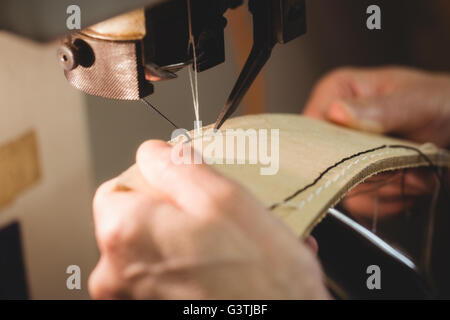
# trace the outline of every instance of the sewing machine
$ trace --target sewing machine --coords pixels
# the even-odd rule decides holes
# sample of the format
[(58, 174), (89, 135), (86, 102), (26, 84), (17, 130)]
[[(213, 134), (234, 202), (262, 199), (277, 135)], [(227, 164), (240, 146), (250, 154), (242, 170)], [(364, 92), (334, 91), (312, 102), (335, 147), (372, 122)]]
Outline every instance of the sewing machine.
[[(202, 72), (225, 61), (224, 31), (227, 21), (223, 16), (226, 11), (243, 4), (243, 0), (174, 0), (170, 1), (154, 0), (137, 0), (125, 2), (117, 1), (100, 2), (78, 1), (83, 17), (83, 30), (71, 32), (62, 38), (62, 44), (58, 51), (58, 58), (67, 79), (73, 86), (87, 93), (107, 98), (125, 100), (138, 100), (153, 93), (153, 82), (176, 78), (176, 72), (185, 67), (192, 65), (196, 56), (196, 72)], [(249, 9), (253, 16), (254, 32), (254, 44), (247, 61), (216, 124), (217, 129), (235, 111), (250, 86), (269, 58), (276, 43), (286, 43), (306, 33), (305, 0), (249, 0)], [(1, 27), (41, 40), (47, 40), (66, 33), (65, 23), (45, 16), (46, 10), (41, 10), (45, 15), (34, 17), (22, 17), (30, 20), (37, 18), (47, 21), (48, 29), (35, 31), (14, 19), (2, 19), (11, 16), (8, 11), (18, 12), (20, 6), (8, 0), (0, 20), (5, 24)], [(42, 8), (51, 7), (57, 10), (70, 6), (65, 1), (55, 4), (50, 1), (32, 1), (30, 5)], [(92, 25), (92, 23), (134, 7), (142, 7), (135, 10)], [(49, 15), (54, 10), (47, 10)]]
[[(243, 4), (243, 0), (165, 0), (154, 0), (62, 1), (40, 0), (28, 1), (26, 5), (37, 10), (21, 10), (22, 4), (12, 0), (3, 0), (0, 16), (0, 29), (5, 29), (37, 40), (46, 41), (59, 38), (61, 43), (56, 56), (69, 83), (81, 91), (106, 98), (125, 100), (139, 100), (153, 93), (154, 82), (176, 78), (179, 70), (193, 65), (196, 56), (196, 71), (201, 72), (217, 66), (225, 61), (224, 30), (227, 22), (223, 14), (228, 10)], [(215, 125), (218, 129), (234, 112), (252, 83), (267, 61), (275, 44), (288, 42), (306, 33), (305, 0), (249, 0), (249, 7), (254, 23), (254, 44), (247, 61)], [(400, 285), (394, 287), (415, 297), (427, 296), (414, 263), (368, 231), (333, 209), (318, 235), (325, 238), (333, 233), (349, 235), (342, 247), (364, 253), (364, 259), (375, 255), (386, 263), (395, 275), (402, 274)], [(66, 7), (76, 4), (82, 9), (81, 30), (68, 30), (66, 24)], [(330, 271), (331, 277), (341, 277), (338, 284), (352, 295), (363, 293), (352, 290), (355, 279), (348, 273)], [(337, 262), (322, 255), (322, 261), (327, 271), (335, 269)], [(44, 21), (45, 28), (36, 30), (31, 21)], [(11, 18), (18, 12), (23, 12), (22, 20)], [(54, 11), (61, 12), (60, 19), (54, 19)], [(354, 265), (358, 263), (360, 255), (355, 253)], [(336, 250), (327, 248), (331, 252)]]

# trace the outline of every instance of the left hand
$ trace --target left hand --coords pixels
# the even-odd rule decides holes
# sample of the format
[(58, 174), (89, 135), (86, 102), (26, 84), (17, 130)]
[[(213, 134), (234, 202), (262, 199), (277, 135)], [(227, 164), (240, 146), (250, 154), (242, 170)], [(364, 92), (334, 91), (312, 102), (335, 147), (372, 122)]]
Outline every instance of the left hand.
[(89, 289), (93, 298), (111, 298), (144, 299), (152, 298), (169, 299), (318, 299), (330, 297), (323, 283), (321, 268), (312, 250), (296, 238), (293, 233), (242, 187), (223, 177), (206, 165), (174, 165), (170, 156), (172, 148), (164, 142), (150, 141), (143, 144), (138, 150), (137, 165), (152, 188), (147, 191), (115, 191), (116, 180), (109, 181), (99, 188), (94, 200), (94, 216), (97, 240), (101, 254), (100, 260), (89, 280)]
[[(340, 125), (364, 131), (394, 135), (421, 143), (432, 142), (441, 147), (450, 146), (450, 82), (450, 75), (443, 73), (431, 73), (408, 68), (396, 67), (385, 67), (369, 69), (344, 68), (331, 72), (318, 82), (305, 108), (304, 115), (333, 122)], [(357, 216), (372, 217), (376, 207), (379, 216), (388, 216), (400, 213), (431, 197), (435, 189), (435, 177), (425, 168), (409, 169), (405, 175), (400, 174), (384, 173), (370, 179), (353, 189), (342, 202), (347, 210)]]

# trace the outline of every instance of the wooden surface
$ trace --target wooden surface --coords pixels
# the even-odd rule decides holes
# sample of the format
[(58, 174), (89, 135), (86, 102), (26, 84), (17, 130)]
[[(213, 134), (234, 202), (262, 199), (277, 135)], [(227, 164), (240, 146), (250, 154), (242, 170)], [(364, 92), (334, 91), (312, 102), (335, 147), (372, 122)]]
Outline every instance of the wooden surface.
[[(450, 166), (450, 156), (448, 152), (437, 148), (431, 144), (418, 145), (413, 143), (383, 136), (368, 134), (297, 115), (264, 114), (233, 118), (225, 123), (220, 131), (225, 132), (227, 128), (258, 129), (279, 129), (279, 171), (274, 175), (260, 175), (261, 165), (213, 164), (215, 168), (223, 174), (237, 181), (246, 187), (268, 207), (281, 201), (298, 190), (314, 181), (324, 171), (338, 162), (361, 152), (385, 145), (403, 145), (418, 148), (432, 160), (436, 166)], [(408, 149), (387, 147), (359, 155), (343, 162), (327, 172), (316, 184), (290, 201), (288, 205), (281, 205), (273, 210), (298, 236), (306, 237), (312, 229), (323, 217), (327, 209), (334, 205), (352, 188), (369, 177), (377, 173), (390, 170), (428, 165), (418, 152)], [(141, 176), (135, 165), (118, 178), (120, 188), (141, 189), (148, 184)], [(207, 147), (205, 142), (202, 147)]]

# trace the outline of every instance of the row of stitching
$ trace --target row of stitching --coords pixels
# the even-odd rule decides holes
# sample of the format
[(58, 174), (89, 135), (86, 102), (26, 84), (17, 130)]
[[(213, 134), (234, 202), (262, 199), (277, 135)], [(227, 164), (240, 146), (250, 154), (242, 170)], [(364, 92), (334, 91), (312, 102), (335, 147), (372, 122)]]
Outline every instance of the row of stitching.
[(291, 201), (283, 202), (279, 204), (282, 206), (292, 208), (297, 210), (301, 210), (306, 204), (311, 202), (315, 197), (319, 196), (322, 191), (328, 188), (333, 184), (336, 183), (343, 178), (348, 170), (354, 166), (365, 161), (378, 157), (392, 153), (394, 151), (399, 151), (402, 149), (385, 149), (385, 150), (375, 153), (368, 155), (368, 154), (361, 156), (347, 165), (342, 164), (343, 168), (340, 172), (335, 174), (333, 178), (328, 180), (320, 185), (317, 186), (317, 188), (311, 191), (307, 197), (306, 194), (298, 204)]

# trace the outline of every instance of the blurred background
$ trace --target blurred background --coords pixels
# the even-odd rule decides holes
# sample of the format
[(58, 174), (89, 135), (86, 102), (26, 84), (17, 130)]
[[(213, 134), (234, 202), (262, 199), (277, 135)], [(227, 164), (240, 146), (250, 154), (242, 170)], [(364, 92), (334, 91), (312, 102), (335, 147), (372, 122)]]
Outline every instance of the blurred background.
[[(39, 171), (39, 176), (32, 186), (0, 206), (0, 250), (11, 254), (8, 259), (5, 252), (0, 258), (0, 268), (12, 268), (17, 271), (17, 278), (12, 279), (7, 272), (0, 272), (0, 283), (23, 283), (23, 290), (17, 290), (17, 297), (25, 296), (36, 299), (69, 299), (88, 298), (87, 279), (97, 260), (98, 255), (93, 232), (91, 201), (97, 185), (116, 176), (133, 164), (137, 147), (147, 139), (169, 139), (172, 131), (171, 126), (141, 102), (123, 102), (85, 95), (69, 85), (56, 60), (57, 44), (43, 45), (0, 31), (0, 146), (31, 130), (36, 137)], [(315, 83), (326, 73), (338, 67), (353, 66), (405, 65), (430, 70), (450, 71), (450, 2), (446, 0), (398, 1), (308, 0), (307, 5), (307, 34), (285, 45), (276, 47), (270, 60), (242, 104), (238, 114), (269, 112), (301, 113)], [(214, 122), (235, 81), (252, 45), (252, 29), (251, 16), (246, 6), (227, 12), (226, 45), (226, 62), (199, 75), (200, 118), (205, 125)], [(155, 93), (147, 98), (179, 126), (188, 129), (193, 128), (194, 112), (187, 70), (181, 70), (178, 79), (155, 84)], [(382, 9), (382, 29), (373, 31), (366, 28), (366, 7), (377, 3)], [(80, 265), (82, 280), (81, 290), (68, 290), (66, 285), (68, 265)], [(12, 242), (22, 249), (22, 255), (11, 253)], [(6, 295), (7, 288), (2, 287), (0, 293)]]

